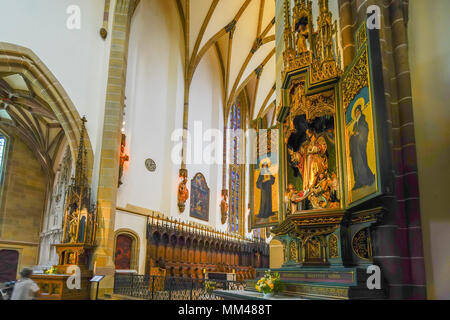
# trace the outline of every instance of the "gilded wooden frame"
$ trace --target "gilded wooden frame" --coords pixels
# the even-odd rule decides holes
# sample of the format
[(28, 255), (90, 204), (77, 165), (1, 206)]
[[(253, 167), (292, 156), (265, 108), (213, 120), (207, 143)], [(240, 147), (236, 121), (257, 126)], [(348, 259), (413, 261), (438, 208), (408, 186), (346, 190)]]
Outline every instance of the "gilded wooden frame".
[[(393, 191), (392, 182), (389, 178), (391, 163), (389, 156), (387, 132), (386, 129), (386, 110), (384, 98), (384, 89), (382, 73), (381, 56), (379, 44), (379, 30), (367, 30), (364, 22), (358, 30), (356, 34), (357, 53), (353, 61), (347, 68), (340, 82), (341, 102), (341, 138), (343, 142), (344, 160), (344, 176), (349, 177), (349, 160), (347, 156), (347, 149), (345, 131), (346, 126), (345, 121), (345, 115), (346, 107), (360, 94), (363, 89), (367, 87), (369, 91), (369, 101), (371, 109), (372, 123), (375, 150), (374, 151), (376, 169), (375, 170), (375, 190), (353, 201), (350, 196), (352, 185), (348, 179), (344, 182), (345, 198), (345, 208), (351, 208), (362, 204), (385, 193), (389, 193)], [(345, 101), (343, 86), (347, 77), (352, 77), (350, 84), (353, 86), (351, 95), (352, 99)], [(362, 66), (357, 64), (364, 64), (365, 71), (367, 72), (367, 85), (365, 85), (366, 79), (353, 78), (352, 71)], [(360, 60), (366, 58), (366, 62)]]
[[(255, 171), (257, 170), (255, 164), (250, 164), (250, 196), (250, 212), (251, 220), (250, 218), (251, 225), (251, 229), (254, 229), (270, 227), (277, 225), (282, 219), (281, 211), (282, 207), (283, 194), (281, 191), (281, 185), (283, 177), (282, 177), (280, 169), (282, 165), (282, 162), (280, 158), (279, 153), (275, 152), (277, 158), (277, 162), (279, 167), (277, 177), (278, 183), (273, 185), (278, 188), (278, 206), (276, 214), (277, 218), (276, 221), (265, 223), (261, 223), (257, 224), (255, 217), (255, 186), (256, 182), (254, 178)], [(282, 136), (279, 123), (267, 129), (268, 130), (278, 130), (278, 148), (280, 148), (282, 144)], [(259, 122), (258, 129), (262, 129), (260, 125), (261, 121), (257, 121)]]
[[(289, 93), (295, 81), (301, 80), (305, 81), (305, 95), (319, 94), (328, 91), (333, 91), (335, 100), (334, 115), (336, 159), (336, 169), (338, 177), (341, 194), (340, 200), (340, 208), (343, 209), (345, 204), (343, 195), (345, 192), (344, 188), (343, 169), (343, 147), (341, 138), (342, 134), (341, 121), (342, 117), (340, 103), (341, 100), (339, 86), (339, 78), (337, 77), (314, 83), (311, 80), (311, 66), (306, 66), (303, 68), (288, 72), (283, 79), (282, 90), (282, 99), (283, 103), (277, 117), (278, 124), (281, 127), (284, 121), (289, 114), (291, 102)], [(280, 146), (279, 150), (282, 166), (280, 166), (280, 176), (282, 176), (283, 183), (280, 186), (280, 195), (284, 195), (288, 186), (287, 175), (287, 159), (286, 146), (284, 142), (284, 130), (280, 129)], [(280, 215), (282, 221), (286, 218), (285, 206), (280, 201)], [(325, 209), (319, 209), (304, 211), (307, 212), (325, 212), (335, 210), (337, 208), (327, 208)]]

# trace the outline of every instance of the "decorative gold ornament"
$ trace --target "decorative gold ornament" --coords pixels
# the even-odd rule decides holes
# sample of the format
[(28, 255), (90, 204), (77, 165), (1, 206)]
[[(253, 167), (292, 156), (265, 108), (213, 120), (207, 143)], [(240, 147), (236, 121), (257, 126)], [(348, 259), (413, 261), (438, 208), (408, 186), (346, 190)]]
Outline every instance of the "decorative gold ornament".
[(301, 242), (305, 244), (308, 240), (314, 237), (319, 236), (325, 236), (332, 233), (337, 230), (337, 226), (328, 226), (330, 227), (313, 228), (299, 229), (297, 233), (297, 238), (301, 240)]
[(383, 214), (384, 209), (382, 207), (378, 207), (372, 209), (360, 211), (354, 213), (347, 219), (353, 224), (359, 224), (371, 222), (375, 222), (381, 218)]
[(296, 243), (295, 241), (291, 241), (289, 245), (289, 256), (291, 261), (298, 261), (298, 256), (297, 252), (298, 252)]
[(367, 45), (363, 50), (354, 67), (350, 71), (347, 76), (343, 79), (342, 83), (343, 101), (343, 105), (346, 109), (350, 103), (362, 88), (368, 86), (368, 60)]
[(329, 258), (333, 258), (334, 259), (339, 258), (338, 241), (338, 239), (336, 235), (335, 234), (331, 234), (329, 237), (328, 242)]
[(85, 147), (85, 135), (86, 131), (85, 124), (87, 121), (85, 117), (81, 118), (82, 126), (78, 153), (75, 170), (75, 175), (70, 186), (68, 188), (66, 197), (65, 216), (63, 231), (63, 236), (62, 243), (93, 245), (95, 240), (95, 235), (97, 223), (96, 209), (95, 205), (91, 204), (91, 189), (88, 183), (86, 163), (87, 159), (87, 151)]
[(372, 257), (372, 247), (371, 242), (370, 233), (368, 228), (364, 228), (356, 233), (353, 238), (352, 241), (352, 249), (356, 256), (357, 256), (362, 259), (366, 260), (370, 260)]
[(308, 259), (320, 259), (321, 257), (321, 245), (320, 240), (315, 237), (314, 237), (307, 241), (307, 245), (306, 247), (307, 251), (307, 255)]
[(291, 17), (290, 0), (285, 0), (284, 7), (284, 38), (285, 50), (283, 54), (284, 65), (283, 76), (287, 73), (294, 70), (310, 67), (310, 77), (311, 83), (316, 83), (330, 79), (341, 75), (341, 71), (336, 63), (336, 59), (339, 55), (334, 45), (333, 39), (337, 33), (337, 22), (332, 20), (332, 14), (329, 10), (328, 0), (319, 0), (319, 15), (317, 21), (317, 29), (314, 30), (312, 12), (312, 1), (308, 0), (296, 0)]
[(324, 116), (333, 116), (335, 113), (335, 97), (334, 92), (330, 90), (317, 94), (309, 96), (305, 96), (305, 85), (303, 81), (295, 88), (294, 93), (291, 98), (291, 116), (294, 117), (298, 115), (305, 115), (308, 122), (316, 118)]
[(367, 34), (366, 25), (364, 22), (358, 30), (357, 30), (355, 38), (355, 49), (357, 53), (362, 46), (367, 40)]
[[(271, 230), (271, 232), (278, 236), (294, 233), (300, 240), (304, 241), (308, 238), (314, 235), (333, 233), (342, 221), (344, 214), (344, 210), (332, 210), (324, 211), (310, 210), (307, 215), (301, 213), (291, 214), (282, 222)], [(309, 228), (302, 228), (307, 227)]]

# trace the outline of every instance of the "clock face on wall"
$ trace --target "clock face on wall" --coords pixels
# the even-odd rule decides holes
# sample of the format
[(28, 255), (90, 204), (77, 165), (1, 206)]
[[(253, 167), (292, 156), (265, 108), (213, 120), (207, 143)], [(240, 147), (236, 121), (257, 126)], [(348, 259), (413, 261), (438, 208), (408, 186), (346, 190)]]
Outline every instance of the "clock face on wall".
[(150, 172), (154, 172), (156, 169), (156, 165), (155, 161), (149, 158), (145, 160), (145, 165), (148, 171), (149, 170)]

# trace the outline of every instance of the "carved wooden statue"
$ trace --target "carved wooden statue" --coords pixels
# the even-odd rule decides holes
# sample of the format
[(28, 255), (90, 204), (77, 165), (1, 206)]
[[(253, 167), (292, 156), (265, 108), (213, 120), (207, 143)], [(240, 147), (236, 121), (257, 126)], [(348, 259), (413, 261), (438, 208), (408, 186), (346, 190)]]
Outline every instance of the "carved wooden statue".
[(178, 188), (178, 196), (177, 194), (178, 201), (178, 205), (180, 213), (184, 212), (185, 207), (185, 203), (189, 197), (189, 191), (187, 187), (188, 180), (187, 177), (188, 174), (186, 169), (180, 169), (179, 175), (182, 180), (179, 185)]
[(228, 203), (228, 190), (224, 190), (226, 189), (222, 190), (222, 199), (220, 207), (221, 209), (221, 223), (224, 224), (225, 224), (227, 219), (229, 206)]

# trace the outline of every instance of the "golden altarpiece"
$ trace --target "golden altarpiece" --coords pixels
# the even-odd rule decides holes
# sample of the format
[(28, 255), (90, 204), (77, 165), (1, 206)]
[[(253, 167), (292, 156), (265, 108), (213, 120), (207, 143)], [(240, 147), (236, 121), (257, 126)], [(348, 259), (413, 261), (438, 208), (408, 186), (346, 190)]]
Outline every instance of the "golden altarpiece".
[[(373, 264), (372, 251), (371, 227), (382, 219), (383, 209), (379, 200), (382, 195), (392, 192), (389, 176), (390, 159), (386, 149), (388, 140), (383, 126), (385, 105), (383, 97), (383, 83), (381, 73), (378, 30), (366, 30), (366, 25), (361, 26), (356, 36), (357, 52), (355, 59), (344, 71), (341, 67), (338, 47), (337, 24), (330, 13), (328, 0), (317, 0), (319, 11), (317, 22), (313, 23), (313, 10), (312, 1), (306, 0), (284, 1), (284, 44), (281, 94), (282, 100), (277, 112), (277, 126), (279, 130), (278, 207), (279, 220), (271, 225), (274, 237), (282, 243), (284, 260), (281, 269), (277, 269), (284, 284), (284, 293), (288, 295), (333, 299), (378, 298), (384, 296), (381, 290), (369, 290), (366, 285), (368, 265)], [(259, 270), (259, 276), (265, 271)]]
[[(89, 269), (90, 258), (95, 246), (95, 238), (97, 223), (96, 207), (91, 202), (91, 190), (88, 183), (86, 162), (87, 152), (85, 148), (84, 136), (86, 131), (85, 124), (86, 120), (83, 116), (81, 134), (74, 176), (66, 194), (65, 210), (62, 243), (55, 245), (59, 258), (59, 263), (46, 272), (44, 275), (33, 275), (33, 279), (36, 281), (40, 288), (40, 294), (39, 299), (44, 300), (67, 300), (90, 299), (90, 280), (93, 274)], [(80, 287), (69, 288), (67, 282), (73, 283), (75, 287), (76, 282), (69, 279), (71, 275), (75, 275), (75, 269), (79, 270), (80, 282)]]

